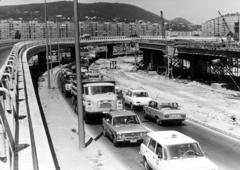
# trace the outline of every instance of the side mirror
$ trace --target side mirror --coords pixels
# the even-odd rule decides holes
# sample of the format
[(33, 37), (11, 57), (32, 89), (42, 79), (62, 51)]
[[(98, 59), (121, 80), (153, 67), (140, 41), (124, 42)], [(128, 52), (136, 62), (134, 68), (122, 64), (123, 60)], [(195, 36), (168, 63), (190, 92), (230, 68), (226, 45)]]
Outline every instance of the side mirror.
[(162, 155), (158, 155), (158, 159), (162, 159)]

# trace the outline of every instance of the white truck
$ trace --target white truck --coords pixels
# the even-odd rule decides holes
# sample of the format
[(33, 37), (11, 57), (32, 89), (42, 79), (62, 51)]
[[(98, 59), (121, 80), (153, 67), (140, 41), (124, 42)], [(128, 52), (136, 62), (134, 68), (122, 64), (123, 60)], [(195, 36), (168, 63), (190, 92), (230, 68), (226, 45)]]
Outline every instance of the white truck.
[[(101, 80), (92, 79), (94, 80), (88, 79), (86, 79), (82, 81), (83, 93), (83, 102), (84, 118), (86, 123), (88, 123), (92, 120), (96, 120), (103, 117), (103, 113), (105, 113), (111, 110), (115, 110), (122, 109), (123, 103), (122, 105), (122, 100), (118, 100), (117, 98), (117, 94), (115, 92), (115, 81), (108, 80), (104, 80), (100, 79)], [(77, 84), (76, 80), (72, 82), (72, 86), (71, 90), (72, 98), (72, 103), (74, 107), (74, 110), (77, 111)]]

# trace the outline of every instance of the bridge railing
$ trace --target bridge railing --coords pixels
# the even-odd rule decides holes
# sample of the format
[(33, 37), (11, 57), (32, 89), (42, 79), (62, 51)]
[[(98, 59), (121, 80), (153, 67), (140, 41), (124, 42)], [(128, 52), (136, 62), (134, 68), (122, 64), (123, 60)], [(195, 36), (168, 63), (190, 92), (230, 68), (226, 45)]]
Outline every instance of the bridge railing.
[(30, 48), (33, 46), (44, 44), (42, 41), (29, 41), (16, 44), (11, 51), (9, 56), (3, 65), (0, 70), (0, 170), (13, 170), (17, 169), (22, 170), (43, 170), (47, 169), (51, 170), (56, 169), (55, 165), (42, 120), (39, 108), (32, 83), (32, 82), (26, 55), (26, 49)]
[(19, 46), (15, 46), (11, 51), (9, 56), (3, 65), (0, 70), (0, 169), (5, 169), (9, 170), (13, 168), (14, 167), (15, 159), (15, 154), (19, 148), (16, 141), (16, 135), (15, 137), (16, 131), (17, 121), (17, 107), (16, 98), (17, 92), (16, 94), (17, 82), (17, 70), (16, 72), (18, 58), (17, 57), (17, 53)]

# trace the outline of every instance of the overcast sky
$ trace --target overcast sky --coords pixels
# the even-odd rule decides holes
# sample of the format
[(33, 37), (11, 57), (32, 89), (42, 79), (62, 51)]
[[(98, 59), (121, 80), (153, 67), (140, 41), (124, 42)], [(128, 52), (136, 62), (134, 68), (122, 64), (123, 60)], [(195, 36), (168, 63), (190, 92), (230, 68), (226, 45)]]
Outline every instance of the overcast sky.
[[(218, 16), (218, 10), (220, 10), (222, 14), (240, 12), (240, 0), (78, 0), (79, 3), (105, 2), (112, 2), (125, 3), (132, 4), (159, 15), (159, 10), (163, 10), (165, 19), (172, 19), (176, 17), (183, 17), (191, 22), (196, 24), (200, 24), (207, 20), (211, 19)], [(0, 0), (0, 5), (13, 5), (20, 4), (39, 3), (43, 3), (45, 0)], [(58, 0), (47, 0), (47, 2), (52, 2)], [(74, 0), (67, 0), (72, 1)]]

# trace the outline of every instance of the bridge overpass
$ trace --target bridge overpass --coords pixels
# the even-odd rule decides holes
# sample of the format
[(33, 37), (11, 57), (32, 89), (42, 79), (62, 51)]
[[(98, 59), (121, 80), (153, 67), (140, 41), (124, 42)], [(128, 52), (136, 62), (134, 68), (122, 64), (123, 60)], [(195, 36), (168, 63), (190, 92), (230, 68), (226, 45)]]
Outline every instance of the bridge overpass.
[(177, 77), (181, 76), (186, 73), (186, 75), (191, 77), (193, 79), (200, 79), (204, 80), (213, 78), (215, 76), (220, 77), (224, 77), (239, 78), (239, 66), (240, 48), (239, 44), (224, 44), (221, 42), (217, 42), (201, 41), (199, 42), (191, 40), (186, 41), (158, 40), (144, 40), (139, 43), (139, 47), (143, 54), (143, 58), (144, 68), (147, 69), (159, 71), (161, 68), (163, 73), (170, 72), (175, 73), (174, 76)]
[[(28, 61), (33, 55), (38, 55), (39, 65), (45, 69), (46, 69), (45, 42), (44, 40), (39, 40), (37, 41), (28, 41), (20, 42), (14, 45), (8, 58), (0, 71), (0, 154), (0, 159), (5, 161), (0, 161), (0, 169), (39, 170), (50, 170), (59, 168), (56, 160), (47, 129), (44, 125), (45, 123), (40, 111), (35, 93), (29, 68)], [(170, 57), (178, 57), (184, 59), (195, 58), (199, 57), (215, 59), (218, 58), (226, 60), (230, 55), (230, 53), (235, 57), (239, 57), (239, 53), (238, 50), (226, 50), (206, 49), (207, 56), (201, 48), (199, 48), (188, 46), (183, 46), (167, 41), (163, 41), (155, 38), (154, 43), (148, 39), (138, 38), (135, 39), (123, 37), (111, 37), (113, 38), (99, 39), (81, 40), (81, 46), (92, 45), (108, 46), (108, 54), (111, 58), (113, 50), (112, 49), (114, 45), (118, 44), (135, 42), (139, 43), (139, 48), (143, 51), (144, 65), (159, 63), (155, 66), (167, 66), (164, 60), (165, 55), (169, 55), (170, 51), (177, 49), (178, 55), (173, 55)], [(61, 40), (60, 44), (61, 48), (70, 48), (73, 56), (75, 56), (74, 51), (74, 39), (69, 39), (67, 40)], [(57, 49), (57, 41), (53, 41), (52, 44), (53, 49)], [(217, 51), (216, 56), (213, 51)], [(198, 62), (195, 66), (197, 67)]]

